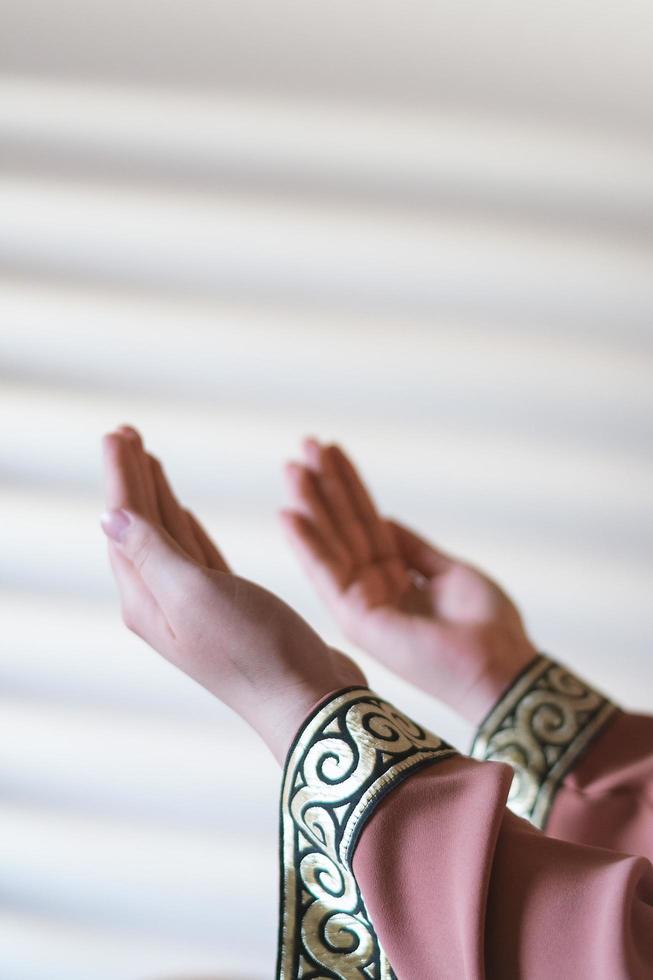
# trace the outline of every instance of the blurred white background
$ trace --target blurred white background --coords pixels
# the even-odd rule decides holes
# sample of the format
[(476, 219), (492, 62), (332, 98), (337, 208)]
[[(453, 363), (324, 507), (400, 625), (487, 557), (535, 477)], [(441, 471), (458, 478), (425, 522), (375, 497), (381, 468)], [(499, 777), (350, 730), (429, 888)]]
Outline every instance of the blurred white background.
[[(653, 15), (647, 2), (526, 4), (514, 2), (292, 3), (113, 0), (3, 0), (0, 30), (0, 254), (1, 604), (0, 699), (0, 980), (158, 980), (193, 977), (265, 980), (274, 972), (277, 893), (276, 844), (278, 772), (265, 750), (241, 723), (122, 628), (97, 519), (102, 508), (98, 438), (117, 423), (136, 423), (238, 570), (279, 591), (334, 642), (341, 642), (285, 548), (274, 514), (283, 499), (280, 466), (307, 432), (341, 440), (361, 463), (383, 508), (495, 573), (520, 602), (539, 645), (585, 674), (629, 708), (652, 709), (651, 647), (653, 328)], [(373, 685), (464, 749), (471, 733), (453, 715), (365, 661)]]

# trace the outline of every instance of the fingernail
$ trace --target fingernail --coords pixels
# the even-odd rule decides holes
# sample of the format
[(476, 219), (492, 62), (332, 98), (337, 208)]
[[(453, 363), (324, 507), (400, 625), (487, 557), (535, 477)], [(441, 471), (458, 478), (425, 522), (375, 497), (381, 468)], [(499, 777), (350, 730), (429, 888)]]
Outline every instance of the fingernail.
[(123, 541), (128, 527), (130, 523), (129, 515), (122, 509), (117, 509), (103, 513), (100, 519), (101, 526), (105, 534), (113, 540), (119, 543)]

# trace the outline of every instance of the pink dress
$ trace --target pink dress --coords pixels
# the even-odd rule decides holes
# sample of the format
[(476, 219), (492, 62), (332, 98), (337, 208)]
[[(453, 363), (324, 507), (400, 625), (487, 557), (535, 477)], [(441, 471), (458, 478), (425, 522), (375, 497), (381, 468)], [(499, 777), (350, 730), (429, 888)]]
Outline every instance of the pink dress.
[(559, 980), (653, 978), (653, 718), (625, 714), (553, 661), (538, 657), (503, 696), (478, 731), (470, 759), (463, 756), (367, 689), (338, 690), (322, 701), (307, 718), (287, 756), (281, 802), (281, 906), (277, 976), (284, 979), (419, 980), (482, 978)]

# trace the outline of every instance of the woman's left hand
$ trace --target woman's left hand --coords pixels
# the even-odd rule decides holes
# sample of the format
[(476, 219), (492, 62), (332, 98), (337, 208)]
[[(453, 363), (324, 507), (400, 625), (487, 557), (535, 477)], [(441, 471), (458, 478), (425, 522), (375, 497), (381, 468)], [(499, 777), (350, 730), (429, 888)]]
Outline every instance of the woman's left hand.
[(109, 557), (120, 596), (124, 623), (158, 652), (229, 705), (259, 732), (278, 760), (282, 761), (293, 737), (311, 706), (327, 694), (342, 687), (365, 683), (364, 675), (346, 655), (330, 649), (304, 620), (279, 598), (253, 583), (233, 575), (218, 548), (192, 513), (178, 503), (159, 461), (146, 451), (138, 431), (126, 425), (102, 438), (107, 510), (101, 522), (109, 541)]

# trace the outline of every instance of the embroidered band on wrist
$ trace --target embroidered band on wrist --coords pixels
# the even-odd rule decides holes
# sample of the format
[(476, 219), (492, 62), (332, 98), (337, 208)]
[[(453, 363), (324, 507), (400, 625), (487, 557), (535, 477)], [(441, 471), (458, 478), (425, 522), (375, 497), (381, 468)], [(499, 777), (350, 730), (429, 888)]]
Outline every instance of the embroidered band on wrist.
[(382, 798), (403, 779), (417, 769), (455, 755), (454, 748), (422, 728), (366, 688), (353, 688), (337, 692), (308, 718), (290, 750), (285, 767), (281, 801), (281, 900), (277, 980), (296, 980), (300, 978), (338, 978), (394, 980), (395, 976), (374, 930), (352, 870), (353, 853), (362, 828)]
[(521, 673), (479, 727), (469, 754), (476, 759), (501, 761), (511, 764), (515, 771), (508, 804), (511, 810), (540, 828), (545, 826), (557, 790), (563, 778), (575, 765), (592, 740), (599, 734), (618, 709), (605, 697), (559, 664), (544, 655), (539, 655)]

